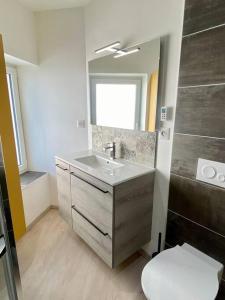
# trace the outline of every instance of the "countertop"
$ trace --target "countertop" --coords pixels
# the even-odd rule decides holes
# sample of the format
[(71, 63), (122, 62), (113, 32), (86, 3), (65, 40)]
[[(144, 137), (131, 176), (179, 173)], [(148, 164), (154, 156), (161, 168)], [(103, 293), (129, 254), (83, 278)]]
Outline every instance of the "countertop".
[(103, 157), (109, 160), (108, 156), (101, 153), (90, 150), (86, 151), (73, 153), (71, 154), (60, 154), (55, 156), (55, 158), (65, 162), (74, 167), (112, 186), (114, 186), (126, 181), (130, 180), (130, 179), (138, 177), (148, 173), (154, 173), (156, 169), (149, 167), (137, 163), (129, 162), (127, 160), (119, 159), (112, 160), (123, 165), (122, 167), (112, 170), (103, 169), (99, 170), (86, 165), (80, 162), (76, 161), (76, 159), (84, 157), (89, 156), (95, 155)]

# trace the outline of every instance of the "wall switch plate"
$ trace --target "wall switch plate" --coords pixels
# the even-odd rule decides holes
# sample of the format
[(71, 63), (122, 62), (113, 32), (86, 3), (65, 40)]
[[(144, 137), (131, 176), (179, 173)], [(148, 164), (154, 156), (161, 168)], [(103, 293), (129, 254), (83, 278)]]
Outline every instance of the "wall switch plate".
[(214, 185), (225, 188), (225, 164), (223, 163), (207, 160), (199, 158), (198, 160), (198, 164), (197, 169), (196, 179)]
[(162, 106), (160, 109), (160, 120), (161, 122), (170, 121), (173, 119), (173, 107), (166, 106)]
[(162, 127), (161, 129), (160, 127), (160, 139), (163, 140), (169, 140), (170, 138), (170, 128), (166, 128)]
[(77, 120), (77, 128), (85, 128), (85, 120)]
[(160, 119), (163, 123), (163, 121), (167, 121), (168, 114), (167, 116), (168, 112), (168, 110), (167, 106), (162, 106), (161, 109), (161, 118)]

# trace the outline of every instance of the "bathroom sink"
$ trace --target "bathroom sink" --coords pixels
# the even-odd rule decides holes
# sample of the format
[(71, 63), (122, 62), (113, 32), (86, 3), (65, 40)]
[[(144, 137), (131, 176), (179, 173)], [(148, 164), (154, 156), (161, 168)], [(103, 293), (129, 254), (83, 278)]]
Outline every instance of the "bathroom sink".
[(102, 181), (112, 186), (114, 186), (122, 183), (133, 178), (136, 178), (143, 175), (156, 172), (154, 168), (153, 168), (127, 161), (123, 159), (118, 159), (112, 160), (105, 154), (90, 150), (85, 151), (72, 153), (65, 155), (56, 156), (56, 160), (63, 161), (63, 165), (65, 168), (65, 164), (71, 166), (71, 173), (73, 173), (73, 169), (76, 169), (80, 171), (85, 173)]
[(124, 166), (123, 164), (117, 162), (97, 155), (89, 155), (91, 156), (87, 156), (75, 159), (76, 161), (94, 169), (112, 170), (120, 168)]

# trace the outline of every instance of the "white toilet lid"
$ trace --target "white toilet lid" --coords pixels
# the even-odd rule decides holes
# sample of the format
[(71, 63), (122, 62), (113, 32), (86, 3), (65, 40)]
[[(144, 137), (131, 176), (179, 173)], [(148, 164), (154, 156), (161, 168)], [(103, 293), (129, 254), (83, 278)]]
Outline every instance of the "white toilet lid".
[(145, 267), (142, 273), (142, 288), (147, 298), (151, 300), (214, 300), (218, 292), (219, 284), (216, 272), (214, 268), (194, 255), (186, 251), (179, 246), (173, 248), (162, 252), (149, 262)]

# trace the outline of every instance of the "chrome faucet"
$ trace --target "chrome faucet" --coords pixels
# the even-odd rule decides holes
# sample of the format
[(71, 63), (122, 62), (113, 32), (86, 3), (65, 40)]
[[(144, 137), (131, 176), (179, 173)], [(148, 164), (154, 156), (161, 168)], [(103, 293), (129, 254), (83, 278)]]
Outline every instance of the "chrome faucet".
[(110, 150), (109, 154), (110, 158), (110, 159), (114, 160), (116, 157), (116, 143), (114, 142), (110, 143), (107, 143), (103, 148), (103, 149), (106, 153), (107, 150)]

